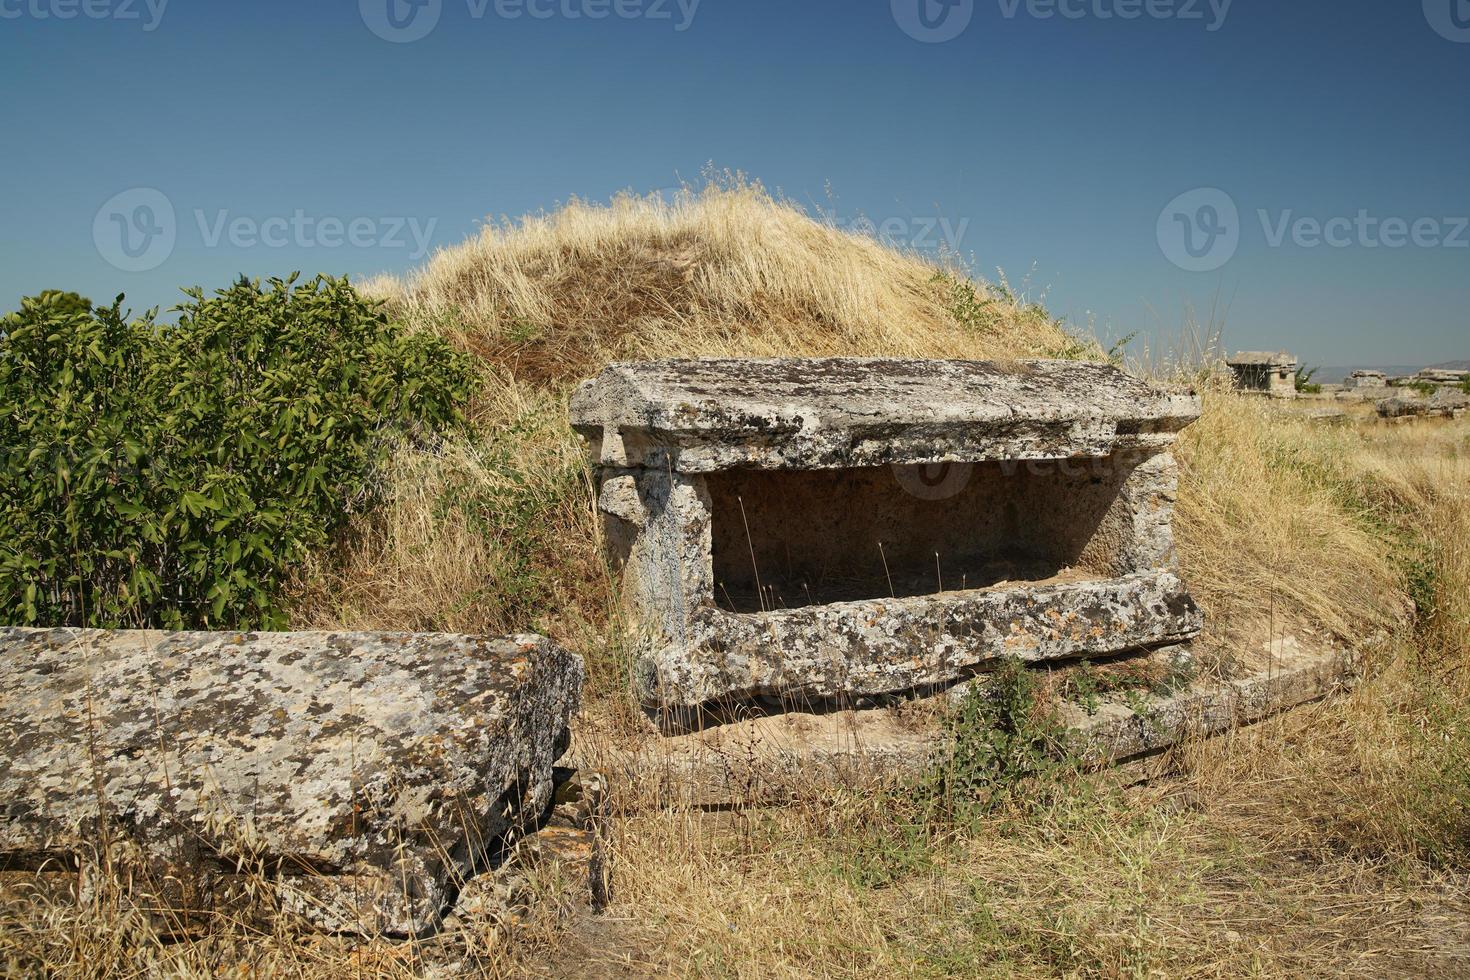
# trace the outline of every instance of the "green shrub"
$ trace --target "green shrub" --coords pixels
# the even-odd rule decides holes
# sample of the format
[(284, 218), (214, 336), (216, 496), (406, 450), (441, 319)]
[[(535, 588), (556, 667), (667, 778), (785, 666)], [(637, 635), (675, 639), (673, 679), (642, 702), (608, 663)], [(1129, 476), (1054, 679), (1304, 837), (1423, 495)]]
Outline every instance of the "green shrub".
[(1081, 760), (1070, 734), (1041, 696), (1035, 672), (1020, 660), (1007, 659), (988, 678), (973, 683), (966, 695), (944, 721), (944, 747), (937, 755), (923, 779), (925, 795), (941, 822), (970, 823), (1006, 805), (1022, 800), (1043, 801), (1048, 791), (1080, 771)]
[(0, 458), (8, 475), (0, 494), (0, 623), (182, 628), (280, 628), (286, 621), (279, 594), (287, 570), (341, 528), (350, 514), (373, 503), (373, 468), (395, 431), (422, 438), (456, 422), (476, 380), (470, 361), (435, 337), (407, 333), (358, 296), (347, 281), (323, 277), (299, 286), (295, 276), (266, 284), (243, 280), (209, 298), (191, 289), (174, 326), (155, 322), (154, 311), (130, 322), (121, 311), (122, 296), (109, 308), (95, 308), (74, 294), (50, 292), (23, 301), (21, 310), (0, 320)]

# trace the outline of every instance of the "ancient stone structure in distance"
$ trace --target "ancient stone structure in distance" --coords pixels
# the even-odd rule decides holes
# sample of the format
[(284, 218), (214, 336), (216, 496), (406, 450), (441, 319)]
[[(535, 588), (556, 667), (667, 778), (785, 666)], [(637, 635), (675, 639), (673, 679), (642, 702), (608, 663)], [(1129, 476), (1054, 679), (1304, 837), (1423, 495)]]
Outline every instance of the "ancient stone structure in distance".
[(614, 364), (579, 388), (572, 401), (572, 424), (586, 440), (599, 474), (599, 507), (613, 559), (624, 568), (625, 599), (642, 637), (634, 684), (647, 707), (681, 726), (752, 702), (841, 700), (943, 688), (1006, 656), (1034, 662), (1118, 656), (1183, 643), (1199, 633), (1203, 618), (1175, 570), (1172, 518), (1177, 476), (1171, 449), (1180, 431), (1200, 416), (1197, 396), (1163, 392), (1108, 365), (1062, 361), (986, 362), (837, 359), (703, 359)]
[(1234, 374), (1238, 386), (1242, 391), (1263, 393), (1278, 398), (1296, 398), (1296, 376), (1298, 361), (1295, 356), (1285, 352), (1267, 352), (1245, 351), (1236, 353), (1226, 362)]
[(1384, 372), (1376, 370), (1354, 370), (1343, 386), (1348, 389), (1363, 389), (1375, 391), (1380, 391), (1388, 387), (1388, 377)]

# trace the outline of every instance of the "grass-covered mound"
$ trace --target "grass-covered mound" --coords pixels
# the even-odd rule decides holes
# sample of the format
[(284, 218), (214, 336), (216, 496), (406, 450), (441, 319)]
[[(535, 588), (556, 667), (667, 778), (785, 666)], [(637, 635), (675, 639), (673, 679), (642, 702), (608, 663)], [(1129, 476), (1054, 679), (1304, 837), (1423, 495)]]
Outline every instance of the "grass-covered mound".
[(973, 282), (962, 268), (896, 250), (868, 237), (839, 230), (749, 184), (736, 181), (668, 196), (622, 196), (605, 205), (574, 202), (554, 213), (486, 227), (478, 237), (436, 255), (426, 267), (404, 279), (380, 279), (363, 285), (396, 317), (421, 330), (446, 336), (481, 359), (492, 378), (471, 409), (475, 432), (431, 452), (405, 447), (386, 467), (388, 507), (358, 525), (351, 541), (302, 576), (297, 611), (299, 625), (494, 632), (530, 628), (549, 633), (587, 655), (598, 691), (621, 689), (623, 668), (610, 624), (613, 587), (601, 558), (584, 454), (566, 422), (567, 399), (573, 386), (611, 360), (668, 356), (791, 356), (860, 355), (991, 358), (1102, 356), (1006, 287)]

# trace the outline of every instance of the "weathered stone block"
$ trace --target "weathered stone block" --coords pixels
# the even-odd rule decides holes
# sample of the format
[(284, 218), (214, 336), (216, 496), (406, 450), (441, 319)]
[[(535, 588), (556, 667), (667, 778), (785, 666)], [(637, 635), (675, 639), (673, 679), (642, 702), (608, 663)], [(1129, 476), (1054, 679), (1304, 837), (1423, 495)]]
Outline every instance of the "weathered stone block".
[(580, 659), (538, 636), (487, 638), (393, 634), (231, 634), (2, 629), (0, 640), (0, 857), (9, 866), (39, 866), (53, 856), (98, 854), (150, 869), (182, 869), (192, 881), (206, 868), (254, 870), (275, 880), (284, 906), (326, 929), (366, 933), (419, 934), (435, 926), (459, 884), (483, 869), (507, 834), (539, 819), (551, 799), (553, 762), (564, 749), (584, 676)]
[(704, 606), (695, 615), (686, 641), (654, 651), (640, 663), (638, 683), (664, 706), (716, 708), (724, 699), (762, 697), (821, 701), (849, 695), (867, 696), (939, 686), (973, 672), (980, 664), (1007, 656), (1031, 662), (1106, 655), (1188, 640), (1200, 632), (1203, 618), (1178, 577), (1169, 571), (1155, 571), (1118, 578), (828, 605), (739, 615)]
[(811, 360), (685, 360), (615, 364), (579, 389), (572, 402), (572, 425), (586, 438), (601, 475), (599, 502), (614, 560), (623, 567), (627, 604), (647, 637), (634, 677), (646, 705), (682, 719), (756, 698), (820, 699), (893, 693), (959, 681), (986, 661), (1011, 654), (1037, 660), (1120, 653), (1197, 635), (1201, 616), (1173, 571), (1174, 439), (1201, 411), (1197, 397), (1163, 392), (1108, 365), (1052, 361), (1002, 363), (838, 358)]

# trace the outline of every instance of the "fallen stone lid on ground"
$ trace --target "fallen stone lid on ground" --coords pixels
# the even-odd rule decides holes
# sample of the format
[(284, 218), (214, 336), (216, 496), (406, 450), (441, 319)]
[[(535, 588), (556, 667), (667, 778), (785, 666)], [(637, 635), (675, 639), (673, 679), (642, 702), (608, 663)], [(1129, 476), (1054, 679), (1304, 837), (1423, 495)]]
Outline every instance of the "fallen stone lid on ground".
[(325, 929), (365, 933), (418, 934), (435, 926), (460, 883), (477, 873), (504, 837), (537, 818), (551, 799), (553, 762), (566, 748), (570, 719), (578, 707), (584, 671), (580, 659), (540, 636), (484, 637), (364, 633), (232, 634), (0, 628), (0, 859), (12, 866), (38, 866), (57, 858), (86, 857), (106, 845), (148, 868), (251, 867), (279, 879), (284, 905)]

